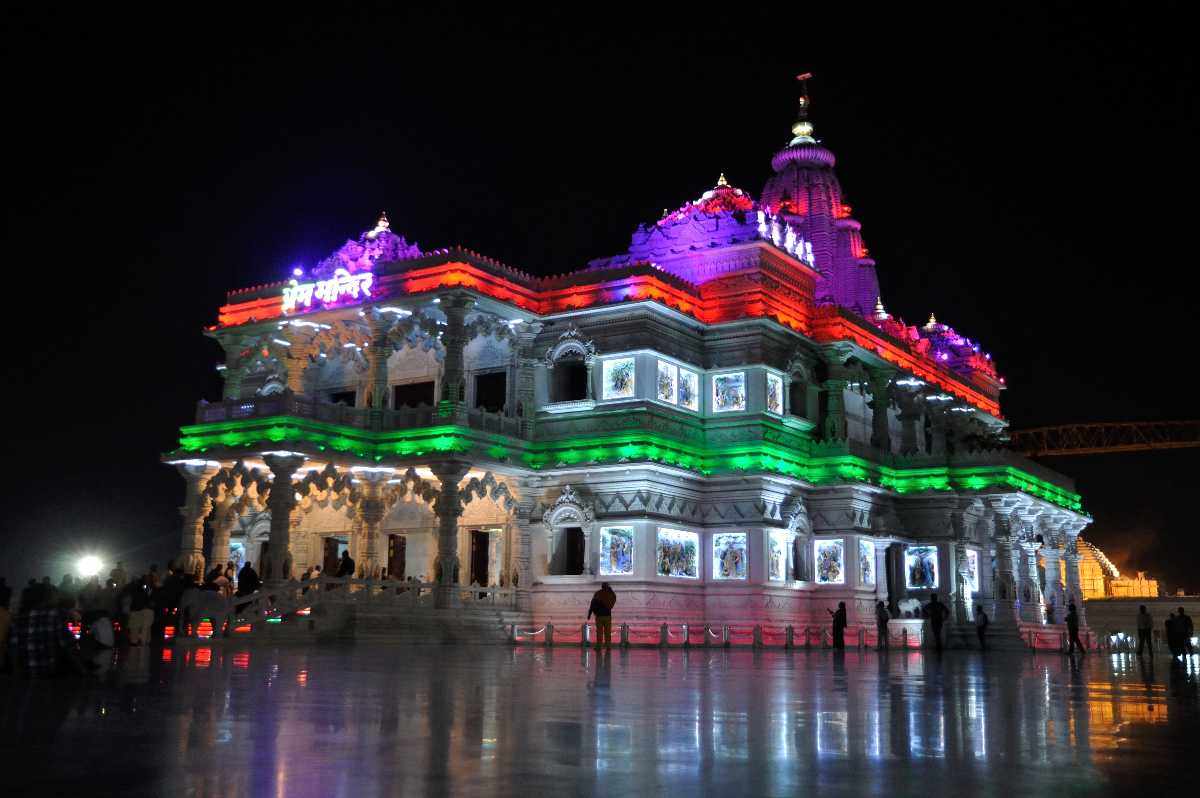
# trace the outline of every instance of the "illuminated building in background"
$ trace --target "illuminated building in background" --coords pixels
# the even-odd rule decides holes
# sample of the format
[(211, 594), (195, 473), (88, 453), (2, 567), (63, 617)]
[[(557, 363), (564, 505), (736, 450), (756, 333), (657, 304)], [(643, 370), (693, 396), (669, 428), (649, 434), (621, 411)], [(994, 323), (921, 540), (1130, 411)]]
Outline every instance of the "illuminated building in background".
[(1147, 578), (1144, 572), (1137, 572), (1135, 577), (1122, 576), (1116, 567), (1101, 550), (1089, 542), (1080, 539), (1079, 551), (1081, 558), (1079, 567), (1081, 591), (1085, 599), (1123, 598), (1157, 598), (1159, 594), (1157, 579)]
[(1004, 381), (979, 343), (934, 318), (913, 326), (890, 314), (880, 299), (876, 272), (833, 170), (835, 156), (814, 137), (805, 95), (792, 140), (772, 158), (774, 173), (757, 197), (725, 180), (676, 210), (636, 228), (628, 251), (552, 277), (535, 277), (463, 248), (421, 250), (393, 231), (387, 218), (310, 269), (296, 267), (284, 281), (231, 292), (208, 335), (223, 348), (224, 397), (199, 403), (195, 423), (182, 427), (179, 448), (168, 456), (188, 481), (181, 564), (202, 568), (205, 523), (213, 530), (209, 559), (251, 558), (268, 581), (290, 578), (319, 563), (331, 574), (341, 551), (350, 551), (362, 578), (414, 578), (429, 583), (437, 606), (453, 607), (478, 594), (534, 619), (577, 623), (600, 579), (617, 587), (620, 621), (702, 623), (827, 623), (826, 609), (847, 600), (851, 622), (872, 624), (874, 602), (950, 597), (959, 622), (968, 623), (973, 603), (984, 603), (998, 632), (1044, 623), (1043, 603), (1079, 595), (1076, 538), (1089, 521), (1070, 480), (997, 446), (1005, 425), (998, 402)]

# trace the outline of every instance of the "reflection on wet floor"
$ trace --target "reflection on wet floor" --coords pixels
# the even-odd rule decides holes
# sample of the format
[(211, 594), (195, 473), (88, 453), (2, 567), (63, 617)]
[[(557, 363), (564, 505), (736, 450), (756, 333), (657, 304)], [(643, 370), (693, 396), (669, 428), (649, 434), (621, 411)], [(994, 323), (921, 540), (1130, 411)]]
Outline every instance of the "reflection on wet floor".
[(758, 652), (745, 650), (621, 651), (601, 656), (589, 650), (526, 648), (366, 647), (256, 648), (243, 644), (177, 645), (173, 648), (136, 650), (122, 656), (97, 681), (40, 683), (0, 680), (4, 774), (15, 791), (226, 796), (644, 794), (965, 794), (971, 791), (1086, 794), (1147, 787), (1198, 773), (1193, 742), (1200, 729), (1199, 658), (1180, 668), (1162, 657), (1149, 666), (1130, 655), (1092, 655), (1074, 663), (1063, 656), (951, 652), (942, 657), (919, 653)]

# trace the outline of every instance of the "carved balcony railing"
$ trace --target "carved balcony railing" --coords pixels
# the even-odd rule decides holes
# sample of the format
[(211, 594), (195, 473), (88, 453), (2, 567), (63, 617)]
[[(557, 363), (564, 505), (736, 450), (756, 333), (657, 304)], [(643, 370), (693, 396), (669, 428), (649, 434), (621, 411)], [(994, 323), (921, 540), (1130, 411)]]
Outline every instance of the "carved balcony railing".
[(440, 415), (437, 408), (426, 405), (379, 410), (345, 406), (284, 391), (280, 393), (237, 400), (223, 400), (216, 402), (200, 401), (197, 406), (196, 423), (210, 423), (286, 415), (372, 431), (383, 431), (418, 428), (465, 421), (466, 425), (474, 429), (517, 437), (521, 437), (521, 419), (502, 413), (494, 413), (478, 408), (461, 411), (461, 417)]

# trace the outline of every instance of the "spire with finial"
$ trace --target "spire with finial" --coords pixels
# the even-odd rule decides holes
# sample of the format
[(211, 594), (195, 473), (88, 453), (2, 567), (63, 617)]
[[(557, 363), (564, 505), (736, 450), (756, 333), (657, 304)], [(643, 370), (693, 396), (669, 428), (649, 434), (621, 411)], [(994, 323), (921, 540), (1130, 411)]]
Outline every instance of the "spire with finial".
[(721, 188), (730, 186), (723, 172), (720, 172), (718, 180), (716, 184), (716, 188)]
[(810, 104), (810, 100), (807, 88), (807, 81), (812, 78), (812, 73), (805, 72), (795, 77), (801, 84), (801, 95), (799, 99), (799, 107), (797, 120), (792, 126), (793, 138), (789, 145), (794, 145), (802, 143), (817, 143), (813, 137), (813, 125), (808, 119), (808, 111)]
[(938, 324), (935, 314), (931, 312), (929, 319), (925, 327), (926, 330), (932, 330), (936, 328)]
[(877, 296), (874, 311), (874, 318), (878, 321), (882, 322), (890, 318), (889, 314), (887, 313), (883, 303), (881, 297)]
[(389, 230), (390, 224), (385, 211), (381, 211), (380, 215), (374, 228), (367, 234), (369, 238), (375, 238), (381, 233)]

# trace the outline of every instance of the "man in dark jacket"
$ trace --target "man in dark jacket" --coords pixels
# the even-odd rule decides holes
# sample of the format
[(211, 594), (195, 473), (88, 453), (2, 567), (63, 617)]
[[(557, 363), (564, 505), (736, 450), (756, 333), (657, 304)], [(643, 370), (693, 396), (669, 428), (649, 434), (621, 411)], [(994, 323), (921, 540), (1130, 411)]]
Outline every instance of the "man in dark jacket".
[(601, 587), (593, 596), (589, 608), (587, 617), (588, 621), (595, 614), (597, 635), (595, 645), (596, 650), (600, 649), (602, 643), (607, 648), (611, 648), (612, 609), (616, 602), (616, 596), (609, 583), (603, 582)]
[(942, 636), (942, 631), (945, 620), (949, 616), (949, 611), (947, 607), (939, 601), (937, 593), (931, 595), (931, 600), (924, 608), (925, 614), (930, 621), (934, 639), (936, 651), (940, 653), (943, 649)]
[(261, 580), (256, 572), (252, 567), (251, 561), (247, 560), (238, 575), (238, 582), (236, 595), (240, 597), (249, 595), (258, 590), (261, 584)]
[(845, 646), (844, 637), (844, 632), (847, 625), (847, 610), (845, 602), (839, 602), (837, 611), (827, 610), (832, 615), (832, 636), (833, 648), (836, 650), (844, 650)]
[(342, 552), (336, 575), (337, 578), (354, 578), (355, 572), (355, 562), (350, 556), (348, 550)]

